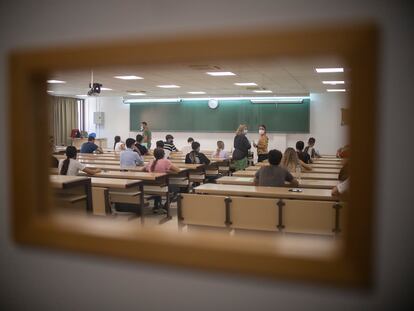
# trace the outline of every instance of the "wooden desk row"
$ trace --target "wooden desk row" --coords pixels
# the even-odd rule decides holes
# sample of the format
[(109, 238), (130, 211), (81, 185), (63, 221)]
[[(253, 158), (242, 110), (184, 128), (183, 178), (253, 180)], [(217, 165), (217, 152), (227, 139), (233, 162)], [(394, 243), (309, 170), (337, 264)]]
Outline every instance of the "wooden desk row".
[[(328, 180), (338, 180), (338, 174), (328, 173), (301, 173), (300, 176), (301, 179), (309, 179)], [(233, 173), (233, 176), (242, 177), (254, 177), (257, 171), (241, 170)], [(300, 177), (295, 173), (291, 174), (296, 178)]]

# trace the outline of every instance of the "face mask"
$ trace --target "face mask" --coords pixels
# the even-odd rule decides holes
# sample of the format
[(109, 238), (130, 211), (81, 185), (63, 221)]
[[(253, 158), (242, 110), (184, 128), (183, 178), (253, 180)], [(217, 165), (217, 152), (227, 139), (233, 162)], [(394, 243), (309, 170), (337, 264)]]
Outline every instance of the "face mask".
[(260, 129), (259, 132), (260, 135), (262, 135), (266, 132), (264, 130)]
[(246, 129), (244, 129), (244, 134), (247, 134), (248, 132), (248, 130)]

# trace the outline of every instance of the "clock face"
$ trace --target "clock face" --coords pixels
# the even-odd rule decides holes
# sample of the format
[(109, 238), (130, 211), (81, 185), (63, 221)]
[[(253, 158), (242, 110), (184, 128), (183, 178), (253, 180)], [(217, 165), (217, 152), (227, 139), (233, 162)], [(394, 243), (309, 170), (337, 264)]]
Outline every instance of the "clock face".
[(214, 109), (216, 109), (218, 106), (219, 105), (218, 100), (214, 99), (210, 99), (208, 102), (208, 104), (209, 108)]

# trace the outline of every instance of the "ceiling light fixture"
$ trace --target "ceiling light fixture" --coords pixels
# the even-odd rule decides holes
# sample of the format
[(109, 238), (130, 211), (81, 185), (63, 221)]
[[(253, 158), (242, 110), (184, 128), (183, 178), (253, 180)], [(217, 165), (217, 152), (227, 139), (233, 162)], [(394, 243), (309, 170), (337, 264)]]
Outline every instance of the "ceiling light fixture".
[(47, 83), (56, 84), (62, 84), (67, 82), (65, 81), (59, 80), (55, 80), (51, 79), (53, 80), (47, 80)]
[(339, 67), (335, 68), (315, 68), (316, 72), (319, 73), (335, 73), (344, 72), (344, 69), (342, 67)]
[(145, 79), (143, 78), (138, 76), (132, 75), (128, 75), (122, 76), (122, 75), (120, 76), (114, 76), (114, 78), (125, 80), (132, 80)]
[(253, 82), (247, 82), (245, 83), (234, 83), (234, 85), (241, 86), (257, 86), (257, 84)]
[(220, 72), (216, 71), (218, 72), (206, 72), (206, 74), (213, 76), (234, 76), (237, 75), (231, 72)]

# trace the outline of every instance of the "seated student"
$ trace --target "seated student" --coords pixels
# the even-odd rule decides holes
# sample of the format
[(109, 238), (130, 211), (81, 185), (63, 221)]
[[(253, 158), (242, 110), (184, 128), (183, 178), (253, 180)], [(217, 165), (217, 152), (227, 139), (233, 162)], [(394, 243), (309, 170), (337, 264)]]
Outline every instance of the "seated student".
[(344, 195), (348, 192), (349, 188), (349, 178), (348, 178), (343, 181), (337, 184), (337, 186), (333, 187), (332, 191), (331, 192), (332, 196), (337, 196)]
[(310, 137), (308, 140), (308, 145), (305, 149), (304, 152), (308, 154), (312, 158), (320, 158), (320, 156), (318, 152), (315, 148), (315, 143), (316, 141), (314, 137)]
[(188, 144), (181, 149), (182, 153), (185, 154), (186, 154), (192, 151), (192, 144), (194, 141), (195, 140), (191, 137), (190, 136), (187, 140), (187, 142)]
[(169, 158), (170, 152), (169, 150), (165, 149), (164, 148), (164, 142), (161, 140), (160, 140), (156, 142), (156, 149), (163, 149), (164, 151), (164, 158), (167, 159)]
[(99, 153), (103, 153), (102, 149), (97, 145), (95, 143), (95, 137), (91, 136), (88, 137), (88, 142), (83, 143), (80, 150), (80, 153), (95, 153), (93, 152)]
[(225, 146), (223, 141), (217, 141), (217, 147), (216, 151), (212, 153), (212, 157), (215, 158), (228, 159), (229, 157), (229, 156), (228, 152), (224, 150)]
[(115, 152), (119, 152), (123, 150), (125, 150), (125, 142), (124, 144), (121, 140), (121, 137), (119, 136), (115, 136), (114, 139), (114, 150)]
[(281, 162), (281, 166), (285, 168), (290, 172), (292, 173), (296, 172), (296, 168), (299, 166), (301, 169), (308, 171), (312, 170), (312, 166), (306, 163), (299, 159), (297, 154), (293, 148), (290, 147), (286, 149)]
[(139, 135), (136, 135), (136, 142), (135, 146), (137, 150), (138, 150), (141, 155), (148, 155), (149, 153), (147, 148), (142, 144), (143, 140), (143, 136), (141, 134), (137, 134)]
[(144, 161), (142, 157), (138, 152), (134, 152), (133, 147), (134, 149), (135, 140), (132, 138), (128, 138), (126, 141), (126, 150), (123, 150), (120, 154), (120, 166), (123, 168), (139, 166), (144, 164)]
[[(171, 161), (165, 158), (165, 154), (163, 149), (161, 148), (155, 148), (154, 151), (154, 159), (149, 162), (145, 167), (145, 170), (149, 172), (163, 173), (172, 172), (180, 172), (179, 168), (173, 165)], [(161, 196), (155, 196), (154, 201), (154, 205), (153, 212), (155, 213), (159, 212), (160, 213), (166, 213), (166, 211), (160, 207), (161, 203)]]
[(350, 154), (350, 148), (349, 144), (346, 144), (346, 145), (338, 149), (336, 155), (337, 158), (349, 158)]
[(164, 143), (164, 149), (169, 151), (172, 152), (177, 152), (178, 150), (174, 144), (173, 142), (174, 138), (172, 135), (168, 134), (167, 136), (166, 134), (166, 141)]
[(90, 175), (93, 175), (97, 173), (101, 172), (101, 170), (97, 168), (89, 168), (84, 165), (76, 160), (77, 152), (77, 151), (76, 147), (72, 146), (68, 146), (66, 149), (66, 157), (68, 158), (60, 160), (58, 168), (59, 174), (60, 175), (65, 175), (74, 176), (78, 175), (79, 171), (82, 171)]
[(207, 164), (207, 166), (210, 162), (210, 161), (204, 154), (199, 152), (200, 150), (200, 144), (197, 142), (193, 142), (192, 145), (192, 151), (186, 155), (185, 162), (185, 163), (190, 164)]
[(285, 186), (285, 181), (290, 182), (289, 186), (296, 187), (298, 186), (298, 181), (293, 177), (291, 173), (284, 168), (279, 165), (282, 158), (282, 153), (278, 150), (274, 149), (269, 151), (268, 156), (269, 166), (263, 166), (256, 172), (254, 182), (256, 186), (269, 186), (278, 187)]
[(312, 163), (312, 161), (308, 153), (303, 152), (304, 146), (304, 142), (302, 141), (297, 141), (296, 144), (296, 152), (298, 156), (299, 159), (305, 163), (308, 164)]

